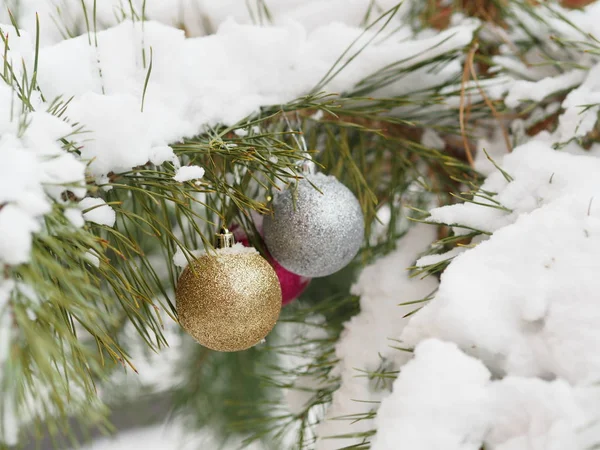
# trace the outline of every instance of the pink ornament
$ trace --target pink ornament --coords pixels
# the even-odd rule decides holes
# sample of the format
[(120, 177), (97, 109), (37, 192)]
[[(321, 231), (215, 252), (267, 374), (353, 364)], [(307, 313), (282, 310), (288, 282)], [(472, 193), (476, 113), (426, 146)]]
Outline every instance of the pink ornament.
[(273, 267), (280, 281), (282, 292), (282, 305), (285, 305), (299, 297), (306, 288), (312, 279), (292, 273), (283, 267), (269, 254), (267, 254), (268, 258), (267, 258)]
[[(282, 291), (282, 305), (286, 305), (299, 297), (309, 284), (311, 280), (311, 278), (304, 277), (293, 273), (289, 271), (282, 266), (266, 251), (266, 258), (273, 267), (279, 279)], [(242, 229), (236, 225), (233, 225), (230, 229), (233, 233), (237, 242), (241, 243), (247, 247), (251, 246), (246, 235)]]

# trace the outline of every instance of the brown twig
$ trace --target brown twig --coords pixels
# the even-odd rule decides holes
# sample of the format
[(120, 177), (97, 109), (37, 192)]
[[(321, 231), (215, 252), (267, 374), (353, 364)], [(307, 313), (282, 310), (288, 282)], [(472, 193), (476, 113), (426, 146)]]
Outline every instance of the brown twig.
[[(494, 117), (497, 121), (502, 131), (508, 153), (512, 151), (512, 147), (509, 135), (507, 130), (503, 123), (502, 115), (498, 113), (497, 109), (494, 107), (493, 103), (486, 94), (479, 82), (473, 63), (473, 58), (467, 59), (466, 64), (468, 64), (470, 73), (477, 87), (479, 92), (483, 99), (485, 103), (490, 109)], [(473, 46), (476, 51), (478, 46), (476, 41)]]
[(473, 61), (474, 55), (477, 49), (477, 45), (474, 43), (471, 47), (468, 53), (465, 61), (461, 83), (460, 101), (459, 110), (459, 119), (461, 134), (468, 162), (471, 167), (474, 167), (474, 161), (472, 152), (468, 140), (465, 123), (465, 89), (466, 85), (469, 80), (469, 68)]

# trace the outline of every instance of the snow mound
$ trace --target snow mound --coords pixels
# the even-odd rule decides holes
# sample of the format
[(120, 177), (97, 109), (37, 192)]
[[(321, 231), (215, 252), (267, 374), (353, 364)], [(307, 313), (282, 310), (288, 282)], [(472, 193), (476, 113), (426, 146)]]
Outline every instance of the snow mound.
[[(284, 104), (310, 92), (352, 42), (365, 32), (356, 45), (360, 45), (373, 37), (373, 32), (339, 23), (323, 25), (309, 32), (296, 21), (279, 26), (263, 27), (243, 25), (227, 20), (220, 25), (215, 35), (186, 39), (183, 31), (157, 22), (125, 22), (89, 37), (87, 34), (40, 49), (38, 81), (46, 97), (73, 98), (67, 110), (67, 118), (83, 127), (83, 132), (74, 137), (81, 148), (81, 158), (89, 163), (89, 171), (97, 177), (143, 165), (150, 161), (157, 164), (175, 158), (167, 144), (204, 132), (208, 127), (220, 124), (233, 125), (265, 106)], [(465, 46), (470, 42), (478, 23), (473, 20), (430, 37), (403, 41), (385, 40), (368, 46), (351, 64), (352, 70), (344, 70), (323, 88), (330, 92), (342, 92), (351, 88), (368, 75), (397, 61), (400, 53), (407, 66)], [(461, 69), (457, 60), (433, 76), (424, 69), (415, 71), (401, 81), (387, 87), (384, 94), (397, 95), (437, 85), (455, 76)]]
[(564, 380), (546, 381), (540, 379), (509, 376), (501, 380), (490, 381), (490, 373), (481, 362), (461, 352), (454, 344), (431, 339), (423, 341), (415, 350), (415, 358), (406, 364), (393, 386), (393, 393), (383, 401), (376, 420), (378, 431), (372, 446), (373, 450), (385, 450), (395, 448), (408, 448), (412, 450), (478, 450), (484, 445), (489, 450), (582, 450), (597, 444), (600, 391), (599, 387), (573, 387)]
[(376, 420), (378, 431), (372, 446), (373, 450), (385, 450), (395, 448), (405, 448), (413, 450), (479, 450), (490, 419), (489, 397), (490, 373), (481, 362), (462, 353), (455, 344), (447, 343), (432, 339), (422, 342), (415, 351), (415, 357), (403, 367), (400, 374), (394, 383), (393, 392), (388, 398), (383, 400)]
[(413, 346), (429, 336), (451, 341), (479, 358), (498, 375), (507, 374), (548, 378), (561, 377), (573, 383), (596, 383), (600, 375), (600, 356), (596, 350), (596, 343), (600, 341), (600, 304), (596, 301), (600, 286), (600, 259), (600, 203), (593, 200), (600, 197), (600, 179), (593, 174), (600, 173), (600, 160), (590, 157), (565, 154), (531, 143), (520, 148), (505, 158), (504, 169), (515, 179), (509, 183), (501, 174), (491, 175), (481, 188), (498, 192), (497, 199), (512, 209), (510, 213), (493, 208), (469, 204), (434, 209), (434, 216), (450, 223), (470, 223), (477, 217), (479, 227), (497, 231), (487, 240), (455, 257), (442, 276), (440, 287), (434, 299), (416, 315), (404, 330), (402, 338), (406, 345)]

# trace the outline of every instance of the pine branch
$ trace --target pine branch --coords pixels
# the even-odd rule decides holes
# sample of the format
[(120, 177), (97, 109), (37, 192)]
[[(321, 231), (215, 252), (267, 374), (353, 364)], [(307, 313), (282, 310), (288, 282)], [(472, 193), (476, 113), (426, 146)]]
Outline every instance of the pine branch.
[[(455, 143), (461, 132), (457, 107), (450, 102), (462, 96), (473, 98), (464, 111), (463, 136), (469, 145), (476, 121), (511, 113), (528, 115), (528, 107), (514, 113), (499, 101), (486, 98), (485, 89), (496, 77), (482, 69), (491, 62), (498, 44), (481, 41), (479, 49), (466, 54), (464, 47), (441, 51), (453, 35), (449, 35), (420, 55), (403, 57), (363, 79), (351, 90), (336, 95), (320, 92), (374, 40), (390, 38), (397, 31), (387, 29), (399, 6), (380, 15), (335, 63), (309, 95), (278, 107), (268, 107), (232, 126), (217, 126), (199, 135), (170, 145), (183, 165), (199, 165), (206, 170), (202, 181), (179, 183), (174, 178), (177, 168), (171, 161), (158, 166), (149, 163), (126, 172), (112, 173), (104, 185), (89, 179), (88, 193), (106, 199), (118, 216), (114, 227), (89, 224), (82, 228), (72, 227), (63, 212), (77, 202), (65, 185), (65, 203), (54, 202), (52, 213), (45, 216), (45, 230), (35, 236), (30, 263), (6, 268), (4, 277), (35, 289), (15, 289), (8, 308), (13, 322), (12, 352), (1, 388), (3, 393), (14, 391), (20, 415), (56, 430), (68, 426), (67, 417), (96, 398), (95, 383), (123, 364), (133, 368), (121, 335), (126, 324), (132, 324), (149, 348), (157, 350), (166, 345), (160, 311), (165, 310), (176, 320), (173, 292), (180, 270), (172, 261), (178, 250), (191, 260), (191, 250), (212, 248), (212, 233), (218, 224), (242, 223), (258, 249), (264, 247), (251, 219), (252, 213), (270, 214), (269, 197), (303, 175), (298, 167), (307, 157), (297, 145), (297, 134), (301, 132), (315, 161), (329, 173), (334, 174), (356, 194), (365, 213), (367, 242), (358, 259), (364, 264), (392, 250), (401, 232), (395, 224), (413, 212), (459, 200), (507, 211), (492, 194), (477, 190), (482, 178), (469, 166), (464, 145)], [(301, 307), (286, 310), (281, 326), (312, 322), (315, 317), (325, 317), (326, 323), (308, 325), (326, 331), (325, 337), (307, 336), (240, 355), (221, 356), (194, 346), (183, 368), (191, 384), (178, 390), (181, 411), (198, 410), (199, 402), (212, 401), (211, 415), (219, 427), (231, 426), (240, 434), (252, 433), (247, 439), (279, 440), (290, 429), (296, 430), (300, 444), (309, 447), (315, 438), (311, 430), (340, 382), (330, 373), (337, 362), (334, 348), (345, 321), (358, 312), (358, 299), (348, 294), (354, 267), (350, 267), (336, 279), (314, 282)], [(548, 21), (526, 2), (493, 2), (482, 10), (482, 2), (464, 2), (454, 6), (486, 21), (520, 27), (528, 38), (515, 44), (515, 57), (538, 45), (560, 70), (573, 61), (569, 52), (595, 46), (582, 36), (582, 42), (560, 41), (561, 59), (524, 24), (521, 14), (527, 14), (544, 24)], [(34, 71), (28, 75), (26, 67), (13, 67), (8, 58), (9, 42), (2, 33), (5, 47), (2, 81), (13, 90), (22, 133), (28, 127), (28, 114), (34, 111), (33, 95), (42, 95), (37, 84), (37, 41)], [(455, 77), (431, 87), (396, 96), (385, 96), (385, 89), (417, 73), (436, 73), (470, 55), (464, 70), (475, 82), (468, 84)], [(298, 376), (311, 376), (323, 381), (300, 413), (292, 414), (279, 407), (281, 390), (292, 388)], [(466, 236), (442, 236), (432, 249), (435, 254), (464, 244), (485, 231), (472, 229)], [(390, 220), (381, 239), (370, 239), (383, 206), (389, 208)], [(214, 376), (216, 370), (228, 383), (212, 398), (201, 387)], [(47, 100), (47, 111), (63, 120), (70, 100)], [(47, 386), (36, 411), (27, 411), (25, 399), (42, 385)], [(435, 149), (423, 144), (424, 129), (438, 133), (446, 148)], [(449, 263), (449, 259), (416, 269), (415, 276), (440, 273)], [(99, 406), (82, 414), (82, 422), (98, 422), (103, 412)], [(265, 2), (257, 2), (257, 23), (272, 20)], [(292, 368), (279, 364), (283, 356), (300, 356), (309, 359)], [(124, 19), (146, 20), (131, 4), (119, 14)], [(367, 374), (375, 381), (396, 375), (383, 365), (380, 370)], [(60, 140), (64, 151), (79, 154), (70, 134)], [(95, 9), (87, 14), (88, 36), (103, 24), (96, 24)], [(259, 361), (267, 371), (254, 378), (244, 372)], [(220, 400), (233, 392), (242, 403), (228, 404)], [(209, 424), (207, 415), (196, 415), (195, 427)], [(298, 117), (298, 130), (288, 130), (288, 117)], [(147, 66), (144, 93), (151, 77), (152, 57)], [(85, 133), (85, 124), (73, 126), (73, 133)], [(545, 104), (564, 94), (560, 91), (543, 100)], [(237, 393), (228, 389), (237, 383), (246, 387)], [(97, 267), (90, 262), (89, 251), (100, 261)], [(413, 301), (418, 309), (431, 297)], [(365, 449), (373, 432), (363, 433)], [(373, 3), (365, 18), (365, 24), (376, 9)], [(327, 288), (337, 291), (337, 297), (323, 291)], [(461, 185), (467, 185), (469, 190), (460, 195)], [(64, 29), (68, 36), (81, 31)], [(421, 21), (422, 9), (413, 17)], [(428, 220), (419, 213), (415, 220)]]

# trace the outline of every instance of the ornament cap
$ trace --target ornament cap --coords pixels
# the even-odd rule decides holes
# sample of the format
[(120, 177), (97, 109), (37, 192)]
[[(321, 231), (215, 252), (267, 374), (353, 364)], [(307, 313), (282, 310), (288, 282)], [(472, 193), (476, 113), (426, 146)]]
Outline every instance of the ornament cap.
[(219, 231), (215, 236), (215, 247), (219, 249), (224, 248), (228, 248), (233, 247), (235, 242), (234, 235), (226, 227), (222, 227)]

